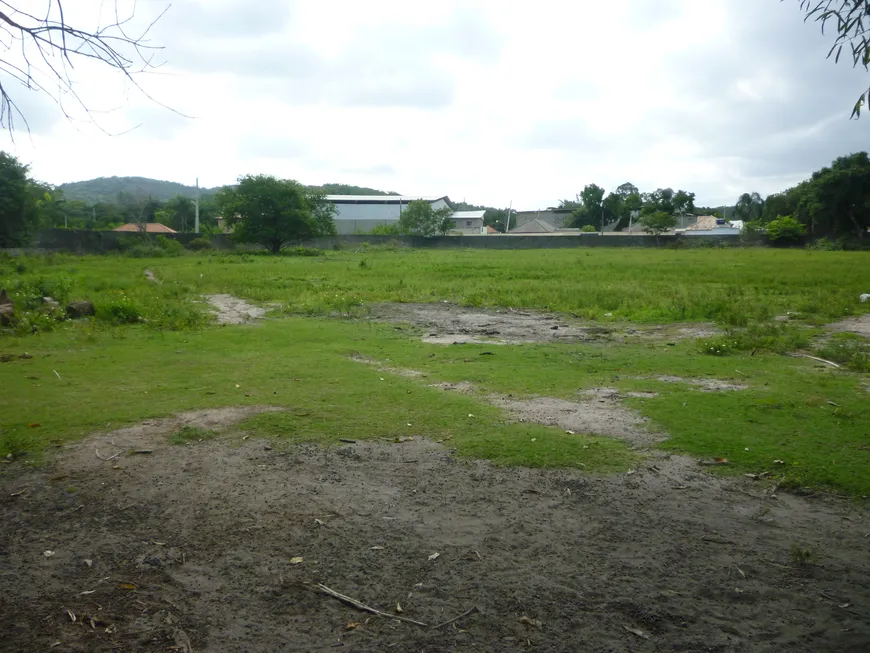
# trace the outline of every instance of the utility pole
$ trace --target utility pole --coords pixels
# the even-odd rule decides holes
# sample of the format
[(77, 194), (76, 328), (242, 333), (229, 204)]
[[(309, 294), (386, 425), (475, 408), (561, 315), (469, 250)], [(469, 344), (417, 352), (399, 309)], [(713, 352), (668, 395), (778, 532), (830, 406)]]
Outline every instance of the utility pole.
[(505, 232), (506, 234), (509, 233), (510, 229), (510, 221), (512, 210), (512, 201), (511, 199), (509, 206), (507, 217)]
[(194, 202), (195, 206), (195, 233), (199, 234), (200, 230), (199, 207), (199, 189), (198, 176), (196, 179), (196, 198)]

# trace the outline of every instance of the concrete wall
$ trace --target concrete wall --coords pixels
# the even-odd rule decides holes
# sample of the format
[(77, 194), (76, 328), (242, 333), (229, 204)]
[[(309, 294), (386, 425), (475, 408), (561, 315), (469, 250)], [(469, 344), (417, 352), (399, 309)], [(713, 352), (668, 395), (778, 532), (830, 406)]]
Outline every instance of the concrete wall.
[[(468, 235), (427, 238), (408, 236), (381, 236), (342, 234), (334, 237), (315, 238), (305, 242), (305, 246), (326, 249), (358, 247), (365, 243), (372, 245), (392, 244), (405, 247), (434, 248), (538, 249), (593, 247), (650, 247), (673, 246), (689, 243), (694, 247), (702, 245), (719, 246), (732, 246), (741, 244), (739, 237), (727, 235), (708, 237), (672, 235), (658, 237), (646, 235), (602, 236), (596, 233), (573, 235)], [(41, 232), (26, 251), (65, 251), (79, 253), (106, 253), (122, 250), (122, 240), (130, 244), (142, 239), (142, 235), (109, 231), (79, 231), (55, 229)], [(237, 247), (226, 234), (220, 234), (212, 237), (213, 246), (220, 250), (231, 250)], [(184, 245), (199, 236), (195, 234), (170, 234), (165, 237), (180, 241)]]

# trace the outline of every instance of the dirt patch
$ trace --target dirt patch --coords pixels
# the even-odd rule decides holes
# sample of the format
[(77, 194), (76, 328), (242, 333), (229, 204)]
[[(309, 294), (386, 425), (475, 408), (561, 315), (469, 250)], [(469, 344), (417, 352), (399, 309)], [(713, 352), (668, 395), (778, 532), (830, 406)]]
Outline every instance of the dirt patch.
[(415, 379), (421, 378), (426, 376), (425, 372), (406, 368), (400, 368), (392, 367), (383, 362), (356, 353), (350, 356), (353, 361), (368, 365), (375, 367), (382, 372), (399, 376), (406, 378)]
[(237, 325), (263, 318), (266, 311), (264, 308), (253, 305), (243, 300), (227, 294), (214, 294), (204, 296), (214, 309), (214, 313), (219, 324)]
[(429, 304), (377, 304), (371, 307), (370, 319), (411, 324), (421, 330), (423, 342), (444, 345), (479, 344), (503, 345), (533, 342), (575, 342), (605, 340), (659, 340), (676, 341), (689, 338), (711, 337), (722, 333), (715, 325), (704, 323), (674, 324), (645, 326), (618, 324), (591, 324), (569, 316), (525, 310), (493, 310), (462, 307), (454, 304), (442, 302)]
[(430, 387), (447, 391), (457, 392), (463, 394), (473, 394), (475, 390), (473, 384), (467, 381), (455, 382), (457, 383), (449, 382), (442, 382), (428, 385)]
[(490, 402), (505, 409), (521, 421), (533, 422), (558, 427), (574, 433), (605, 436), (622, 440), (634, 445), (642, 446), (665, 440), (667, 436), (661, 433), (652, 432), (647, 429), (648, 420), (620, 404), (622, 397), (617, 389), (599, 388), (584, 393), (589, 399), (577, 402), (545, 397), (538, 397), (520, 400), (504, 397), (489, 397)]
[(144, 272), (146, 279), (151, 282), (156, 284), (160, 284), (161, 282), (156, 276), (154, 272), (147, 268)]
[[(457, 458), (448, 450), (423, 440), (396, 444), (361, 443), (328, 450), (311, 447), (267, 450), (263, 441), (216, 441), (164, 448), (83, 472), (79, 461), (93, 458), (94, 440), (80, 442), (41, 471), (18, 464), (0, 465), (0, 569), (4, 590), (0, 595), (4, 651), (328, 651), (527, 651), (664, 651), (864, 651), (870, 632), (865, 610), (870, 600), (870, 572), (866, 563), (867, 514), (846, 502), (766, 494), (758, 483), (717, 479), (681, 458), (658, 461), (629, 475), (595, 477), (569, 471), (505, 468)], [(430, 625), (424, 628), (362, 613), (315, 590), (317, 582), (389, 613), (400, 603), (403, 615)], [(799, 567), (788, 557), (792, 543), (819, 553), (818, 564)], [(432, 629), (475, 606), (480, 609), (450, 625)]]
[(373, 306), (370, 314), (372, 319), (378, 320), (409, 323), (422, 328), (424, 342), (436, 344), (513, 344), (531, 342), (573, 342), (605, 338), (612, 330), (605, 327), (584, 325), (563, 316), (526, 311), (471, 309), (447, 303), (423, 304), (380, 304)]
[(653, 380), (665, 383), (679, 383), (694, 386), (705, 392), (739, 391), (746, 390), (750, 387), (746, 384), (730, 382), (716, 379), (686, 378), (677, 376), (663, 375), (651, 377), (630, 377), (637, 380)]
[(832, 332), (845, 332), (858, 334), (870, 339), (870, 314), (863, 315), (847, 319), (831, 324), (827, 325), (826, 329)]

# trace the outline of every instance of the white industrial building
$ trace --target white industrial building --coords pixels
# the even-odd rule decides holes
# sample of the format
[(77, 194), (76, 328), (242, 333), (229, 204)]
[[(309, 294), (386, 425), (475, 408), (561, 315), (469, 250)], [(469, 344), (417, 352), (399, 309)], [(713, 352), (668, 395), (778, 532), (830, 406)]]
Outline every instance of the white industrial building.
[(430, 203), (435, 210), (446, 207), (454, 208), (448, 196), (429, 197), (409, 196), (328, 195), (326, 199), (334, 205), (336, 210), (334, 219), (337, 230), (340, 235), (370, 232), (373, 228), (379, 225), (392, 224), (398, 222), (402, 211), (411, 201), (424, 200)]

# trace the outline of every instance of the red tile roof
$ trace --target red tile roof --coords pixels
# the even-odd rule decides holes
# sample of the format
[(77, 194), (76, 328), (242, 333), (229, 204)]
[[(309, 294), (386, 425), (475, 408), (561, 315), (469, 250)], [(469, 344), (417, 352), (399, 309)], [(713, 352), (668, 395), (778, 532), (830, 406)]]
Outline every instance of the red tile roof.
[[(146, 223), (145, 230), (148, 233), (177, 233), (176, 231), (160, 223)], [(124, 232), (140, 232), (140, 225), (137, 223), (129, 223), (113, 229), (113, 231)]]

